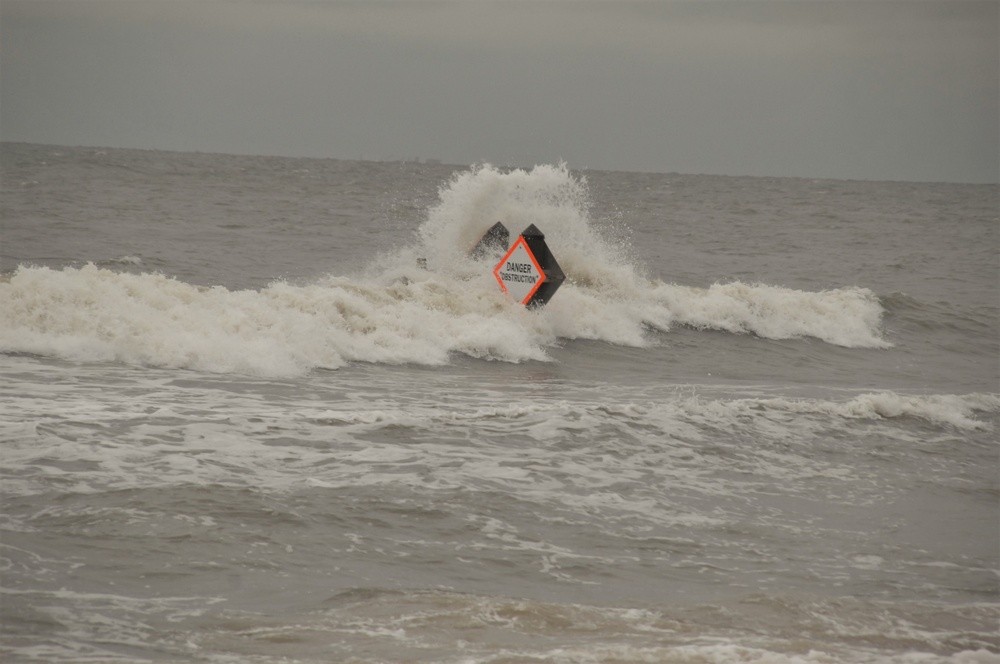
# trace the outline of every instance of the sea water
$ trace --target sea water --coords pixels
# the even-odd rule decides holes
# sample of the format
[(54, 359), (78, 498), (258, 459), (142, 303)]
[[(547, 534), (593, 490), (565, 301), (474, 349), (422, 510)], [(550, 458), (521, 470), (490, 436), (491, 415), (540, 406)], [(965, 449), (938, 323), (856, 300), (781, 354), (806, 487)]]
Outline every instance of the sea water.
[[(10, 662), (939, 662), (1000, 662), (1000, 443), (1000, 229), (997, 186), (577, 171), (562, 163), (523, 168), (299, 159), (6, 144), (2, 144), (2, 235), (0, 239), (0, 656)], [(547, 307), (526, 310), (503, 293), (491, 271), (500, 256), (474, 261), (469, 250), (497, 220), (516, 234), (535, 223), (567, 277)]]

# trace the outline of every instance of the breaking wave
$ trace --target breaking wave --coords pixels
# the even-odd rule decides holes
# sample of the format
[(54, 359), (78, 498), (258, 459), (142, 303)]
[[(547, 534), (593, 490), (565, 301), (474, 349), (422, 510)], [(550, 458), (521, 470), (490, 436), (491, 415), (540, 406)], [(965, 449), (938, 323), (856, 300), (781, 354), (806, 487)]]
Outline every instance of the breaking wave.
[[(298, 375), (315, 368), (336, 368), (351, 362), (446, 364), (454, 354), (512, 362), (548, 359), (547, 349), (561, 339), (589, 339), (636, 347), (652, 345), (651, 330), (665, 332), (675, 325), (751, 334), (772, 339), (811, 337), (844, 347), (887, 348), (880, 329), (883, 309), (876, 295), (862, 287), (809, 292), (761, 284), (728, 283), (696, 288), (649, 280), (629, 256), (625, 245), (597, 229), (590, 218), (586, 181), (562, 165), (504, 172), (486, 165), (456, 175), (443, 187), (412, 245), (375, 259), (363, 275), (326, 277), (306, 286), (277, 281), (260, 290), (230, 290), (221, 286), (203, 288), (156, 273), (127, 273), (97, 265), (53, 269), (23, 265), (0, 283), (0, 349), (82, 361), (113, 361), (139, 365), (273, 376)], [(511, 301), (497, 288), (491, 261), (475, 262), (468, 254), (483, 233), (499, 220), (516, 234), (532, 223), (542, 229), (568, 280), (544, 309), (529, 311)], [(124, 257), (120, 262), (134, 267), (136, 261)]]

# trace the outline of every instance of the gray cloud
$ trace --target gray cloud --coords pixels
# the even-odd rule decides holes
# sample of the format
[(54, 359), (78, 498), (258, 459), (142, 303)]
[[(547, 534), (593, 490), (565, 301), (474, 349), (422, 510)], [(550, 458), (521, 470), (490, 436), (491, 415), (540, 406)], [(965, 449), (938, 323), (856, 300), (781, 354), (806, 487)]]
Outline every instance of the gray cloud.
[(433, 157), (456, 163), (534, 164), (566, 160), (571, 167), (586, 168), (871, 179), (998, 181), (999, 9), (995, 2), (427, 2), (311, 2), (283, 3), (79, 0), (72, 2), (4, 2), (0, 9), (0, 137), (7, 140), (72, 144), (345, 158)]

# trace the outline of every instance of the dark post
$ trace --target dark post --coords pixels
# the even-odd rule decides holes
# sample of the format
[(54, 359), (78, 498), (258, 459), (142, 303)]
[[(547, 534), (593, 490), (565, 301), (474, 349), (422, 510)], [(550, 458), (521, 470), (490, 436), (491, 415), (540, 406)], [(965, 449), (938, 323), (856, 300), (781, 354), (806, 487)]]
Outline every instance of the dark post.
[(527, 305), (529, 307), (540, 307), (547, 303), (561, 285), (565, 279), (565, 275), (552, 254), (544, 240), (544, 234), (532, 223), (521, 234), (525, 239), (529, 249), (536, 259), (546, 278)]

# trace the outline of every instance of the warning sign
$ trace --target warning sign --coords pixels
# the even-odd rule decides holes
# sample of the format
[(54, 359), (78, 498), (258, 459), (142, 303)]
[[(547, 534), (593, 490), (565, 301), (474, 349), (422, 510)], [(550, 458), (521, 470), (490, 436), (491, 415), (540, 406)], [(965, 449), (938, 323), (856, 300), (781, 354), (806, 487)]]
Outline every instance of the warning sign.
[(526, 240), (522, 235), (517, 240), (493, 271), (502, 289), (520, 303), (526, 305), (530, 302), (535, 293), (546, 279), (545, 275), (527, 244)]

